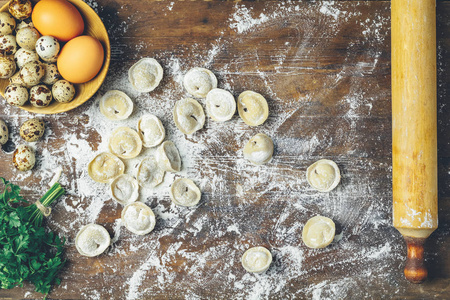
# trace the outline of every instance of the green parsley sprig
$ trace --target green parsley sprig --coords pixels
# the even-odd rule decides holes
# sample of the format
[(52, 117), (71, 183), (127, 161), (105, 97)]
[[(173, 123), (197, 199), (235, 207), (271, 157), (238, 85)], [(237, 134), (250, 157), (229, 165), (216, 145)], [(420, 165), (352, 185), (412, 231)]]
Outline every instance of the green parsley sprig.
[[(48, 230), (42, 225), (43, 217), (43, 212), (34, 204), (26, 206), (29, 202), (19, 195), (20, 187), (11, 183), (0, 177), (0, 182), (4, 184), (4, 189), (0, 196), (0, 283), (2, 289), (8, 289), (18, 286), (23, 286), (23, 281), (28, 281), (34, 284), (36, 291), (47, 295), (51, 289), (53, 284), (59, 284), (58, 274), (65, 264), (63, 257), (65, 238), (61, 239), (58, 235)], [(39, 200), (43, 207), (48, 207), (66, 191), (57, 183)]]

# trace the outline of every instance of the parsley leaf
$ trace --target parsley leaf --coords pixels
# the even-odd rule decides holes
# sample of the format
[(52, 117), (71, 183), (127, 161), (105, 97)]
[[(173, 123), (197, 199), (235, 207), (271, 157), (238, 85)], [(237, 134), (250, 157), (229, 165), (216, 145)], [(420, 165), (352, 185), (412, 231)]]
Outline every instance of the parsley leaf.
[[(61, 239), (58, 234), (45, 229), (42, 223), (43, 217), (42, 213), (34, 204), (24, 207), (29, 202), (19, 195), (20, 187), (11, 183), (0, 177), (0, 183), (4, 184), (4, 188), (0, 195), (0, 288), (8, 289), (18, 286), (22, 286), (24, 281), (28, 281), (34, 284), (36, 291), (47, 295), (51, 289), (53, 284), (60, 284), (57, 275), (67, 262), (63, 259), (65, 238)], [(57, 182), (40, 200), (42, 204), (47, 207), (64, 193), (64, 189)]]

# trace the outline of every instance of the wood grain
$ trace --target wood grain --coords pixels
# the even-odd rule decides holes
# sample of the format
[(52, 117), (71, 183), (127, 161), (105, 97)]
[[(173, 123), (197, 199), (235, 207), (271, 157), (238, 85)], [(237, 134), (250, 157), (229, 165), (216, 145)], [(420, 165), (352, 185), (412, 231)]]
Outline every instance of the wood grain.
[[(450, 2), (438, 2), (438, 138), (439, 160), (439, 227), (426, 242), (425, 250), (430, 280), (419, 286), (410, 285), (403, 277), (406, 249), (402, 236), (392, 227), (390, 48), (390, 1), (340, 1), (330, 5), (314, 2), (262, 2), (182, 1), (178, 2), (99, 0), (97, 9), (108, 31), (111, 41), (111, 67), (100, 93), (112, 88), (122, 73), (141, 57), (150, 56), (160, 61), (166, 74), (159, 88), (151, 96), (155, 109), (163, 100), (172, 103), (185, 95), (171, 72), (175, 57), (183, 62), (182, 71), (197, 66), (206, 66), (215, 72), (221, 84), (236, 95), (250, 87), (268, 98), (270, 114), (268, 121), (260, 128), (248, 128), (235, 117), (227, 129), (207, 120), (205, 128), (189, 139), (207, 144), (191, 162), (190, 175), (200, 178), (225, 178), (217, 187), (209, 183), (205, 185), (201, 204), (194, 210), (176, 210), (177, 220), (159, 218), (153, 234), (138, 239), (124, 229), (110, 254), (90, 259), (81, 257), (71, 244), (77, 232), (63, 231), (70, 241), (67, 250), (68, 265), (62, 276), (62, 285), (53, 290), (50, 299), (125, 299), (129, 292), (128, 281), (144, 263), (158, 258), (164, 267), (150, 267), (142, 273), (141, 299), (240, 299), (255, 296), (259, 287), (264, 291), (259, 298), (284, 299), (431, 299), (445, 299), (450, 292), (450, 174), (450, 101), (447, 96), (450, 86), (449, 66), (450, 62)], [(73, 192), (56, 205), (48, 224), (52, 229), (63, 230), (84, 216), (76, 211), (85, 211), (93, 199), (79, 199), (80, 188), (73, 179), (84, 171), (76, 168), (77, 157), (67, 157), (67, 133), (86, 138), (94, 152), (103, 139), (95, 128), (87, 128), (90, 121), (87, 113), (94, 101), (88, 102), (69, 112), (44, 118), (50, 130), (40, 145), (67, 162), (62, 167), (70, 183), (66, 188)], [(239, 169), (241, 144), (260, 130), (270, 133), (276, 147), (274, 160), (258, 178), (264, 178), (252, 185), (257, 170), (251, 167)], [(302, 225), (311, 217), (318, 214), (331, 217), (344, 234), (339, 242), (319, 251), (306, 248), (301, 241)], [(320, 158), (334, 159), (341, 168), (343, 181), (335, 192), (320, 197), (308, 185), (303, 177), (307, 167)], [(264, 276), (254, 277), (246, 274), (239, 262), (244, 248), (258, 245), (269, 247), (274, 257), (273, 265)], [(33, 177), (22, 178), (10, 163), (11, 152), (0, 151), (0, 176), (13, 179), (24, 188), (24, 196), (34, 199), (43, 190), (39, 182), (43, 177), (42, 162), (38, 164)], [(5, 105), (1, 102), (0, 115), (14, 132), (31, 114)], [(96, 222), (105, 226), (112, 235), (120, 210), (108, 200), (102, 207)], [(256, 21), (263, 12), (268, 20), (249, 29), (234, 27), (236, 13), (245, 9)], [(1, 298), (40, 298), (29, 284), (21, 288), (0, 291)], [(146, 198), (148, 206), (174, 213), (169, 196)], [(165, 127), (173, 126), (169, 111), (162, 120)], [(226, 230), (231, 224), (239, 227), (238, 232)], [(210, 249), (215, 249), (217, 254), (206, 256)], [(205, 260), (202, 266), (192, 257)], [(207, 222), (199, 230), (194, 226)], [(210, 56), (211, 49), (216, 49), (216, 55)], [(75, 211), (65, 211), (65, 204)], [(167, 90), (175, 91), (168, 98)], [(14, 135), (14, 144), (21, 142)]]
[(394, 225), (404, 236), (426, 238), (437, 228), (438, 219), (437, 212), (437, 118), (436, 23), (435, 1), (416, 1), (407, 2), (392, 0), (392, 86), (393, 144), (393, 207)]

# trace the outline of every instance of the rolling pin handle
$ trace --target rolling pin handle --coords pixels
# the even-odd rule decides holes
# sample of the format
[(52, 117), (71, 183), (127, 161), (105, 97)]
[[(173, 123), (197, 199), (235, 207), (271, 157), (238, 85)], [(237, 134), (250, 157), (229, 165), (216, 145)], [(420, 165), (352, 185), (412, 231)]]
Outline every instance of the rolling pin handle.
[(404, 272), (406, 279), (412, 283), (416, 283), (416, 284), (424, 282), (427, 278), (428, 273), (426, 268), (424, 264), (424, 245), (425, 239), (420, 238), (416, 238), (404, 237), (407, 244), (407, 258), (405, 267)]

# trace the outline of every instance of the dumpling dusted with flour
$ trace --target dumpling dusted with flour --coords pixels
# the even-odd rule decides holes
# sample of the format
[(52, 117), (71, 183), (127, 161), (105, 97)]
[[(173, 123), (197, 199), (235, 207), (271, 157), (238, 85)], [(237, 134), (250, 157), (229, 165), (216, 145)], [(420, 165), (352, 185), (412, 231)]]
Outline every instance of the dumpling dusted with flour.
[(133, 158), (139, 155), (142, 149), (142, 143), (141, 139), (136, 131), (128, 127), (118, 127), (113, 131), (109, 140), (109, 148), (112, 153), (122, 158), (128, 159)]
[(89, 163), (88, 168), (88, 174), (94, 181), (102, 183), (108, 183), (116, 177), (124, 173), (125, 169), (124, 163), (117, 157), (110, 153), (104, 152), (99, 154)]
[(251, 91), (244, 91), (239, 95), (238, 100), (238, 111), (239, 115), (246, 124), (250, 126), (257, 126), (262, 124), (266, 121), (268, 117), (269, 111), (268, 105), (266, 100), (261, 94)]
[(162, 170), (170, 172), (179, 172), (181, 169), (181, 159), (178, 150), (173, 142), (169, 141), (165, 141), (158, 147), (155, 153), (155, 158), (158, 164)]
[(204, 127), (205, 120), (205, 115), (202, 106), (195, 100), (191, 98), (186, 98), (176, 102), (173, 112), (173, 116), (175, 124), (180, 131), (185, 134), (190, 135)]
[(164, 181), (165, 171), (161, 169), (156, 160), (153, 156), (149, 156), (151, 157), (144, 158), (139, 165), (137, 169), (137, 181), (141, 187), (155, 187)]
[(273, 155), (274, 147), (272, 139), (265, 134), (259, 133), (250, 139), (245, 146), (243, 151), (244, 157), (254, 164), (259, 165), (265, 164), (271, 160)]
[(84, 256), (91, 257), (97, 256), (103, 253), (110, 245), (111, 240), (108, 231), (103, 227), (97, 224), (88, 224), (81, 228), (76, 236), (75, 240), (75, 244), (76, 248), (80, 254)]
[(114, 121), (127, 119), (131, 114), (133, 110), (134, 105), (131, 99), (124, 93), (120, 91), (116, 90), (110, 90), (104, 94), (100, 100), (99, 106), (100, 108), (100, 112), (107, 118)]
[(126, 228), (130, 231), (136, 234), (140, 235), (144, 235), (150, 232), (154, 229), (156, 223), (156, 219), (154, 214), (150, 207), (140, 202), (136, 202), (128, 205), (122, 210), (121, 217), (123, 223)]
[(172, 200), (176, 205), (185, 206), (193, 206), (197, 205), (201, 198), (201, 191), (193, 181), (189, 179), (185, 178), (177, 178), (173, 183), (170, 189), (170, 196)]
[(302, 239), (306, 246), (313, 248), (323, 248), (329, 245), (333, 240), (335, 236), (335, 223), (329, 218), (321, 216), (315, 216), (307, 221), (303, 229), (302, 234)]
[(115, 178), (112, 182), (110, 187), (111, 189), (111, 194), (112, 198), (122, 205), (126, 205), (134, 202), (138, 199), (139, 195), (139, 186), (137, 180), (131, 176), (126, 174), (122, 174)]
[(147, 114), (142, 116), (138, 122), (137, 129), (143, 143), (143, 146), (149, 148), (157, 146), (164, 140), (165, 136), (165, 130), (163, 125), (161, 121), (155, 116), (151, 114)]
[(336, 188), (340, 181), (341, 177), (339, 168), (335, 162), (327, 159), (322, 159), (312, 164), (312, 165), (307, 168), (307, 180), (310, 185), (314, 188), (321, 192), (328, 192)]
[(206, 97), (206, 110), (209, 116), (215, 121), (220, 122), (224, 122), (230, 120), (233, 116), (236, 110), (236, 102), (234, 96), (229, 92), (225, 90), (221, 89), (215, 88), (208, 93)]
[(130, 82), (134, 89), (135, 89), (139, 92), (149, 92), (154, 90), (159, 84), (162, 79), (163, 75), (163, 69), (159, 63), (155, 59), (151, 58), (143, 58), (136, 63), (130, 68), (128, 73)]
[(188, 93), (197, 98), (205, 98), (209, 92), (213, 89), (217, 87), (217, 79), (215, 75), (209, 70), (204, 68), (199, 68), (197, 67), (190, 70), (186, 73), (184, 77), (183, 84)]
[(272, 261), (272, 256), (269, 250), (264, 247), (258, 246), (260, 247), (254, 247), (247, 250), (243, 255), (241, 259), (242, 265), (247, 272), (259, 274), (265, 272), (269, 268)]

